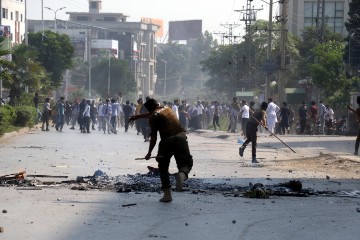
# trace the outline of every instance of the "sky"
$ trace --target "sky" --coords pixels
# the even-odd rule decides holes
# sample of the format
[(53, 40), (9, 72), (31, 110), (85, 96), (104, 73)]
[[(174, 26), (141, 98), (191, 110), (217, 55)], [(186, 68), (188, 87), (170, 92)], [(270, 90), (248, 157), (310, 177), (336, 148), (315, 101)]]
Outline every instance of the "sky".
[[(235, 10), (241, 10), (246, 7), (247, 0), (103, 0), (102, 8), (102, 12), (113, 12), (122, 13), (129, 16), (128, 21), (140, 21), (141, 17), (158, 18), (164, 20), (164, 31), (166, 35), (169, 20), (170, 21), (193, 20), (203, 19), (203, 31), (208, 30), (211, 34), (228, 32), (228, 28), (222, 26), (228, 24), (237, 24), (241, 25), (234, 29), (233, 34), (242, 34), (245, 22), (241, 21), (242, 15), (240, 12), (235, 12)], [(27, 0), (28, 14), (28, 19), (41, 19), (41, 1), (43, 1), (44, 7), (49, 7), (55, 10), (66, 6), (66, 9), (57, 12), (57, 19), (69, 20), (69, 15), (65, 14), (67, 12), (88, 12), (88, 0)], [(265, 3), (269, 0), (253, 0), (252, 5), (258, 9), (265, 9), (258, 12), (258, 19), (263, 19), (268, 20), (269, 5)], [(54, 12), (44, 8), (44, 19), (54, 19)], [(278, 11), (277, 3), (274, 7), (274, 12)]]

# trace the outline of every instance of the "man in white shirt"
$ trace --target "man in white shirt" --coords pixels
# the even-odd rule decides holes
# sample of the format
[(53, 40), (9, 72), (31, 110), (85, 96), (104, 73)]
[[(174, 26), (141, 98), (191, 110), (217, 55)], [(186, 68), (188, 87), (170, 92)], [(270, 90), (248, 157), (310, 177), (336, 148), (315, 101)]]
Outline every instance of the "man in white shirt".
[(240, 112), (242, 120), (242, 134), (240, 134), (246, 136), (246, 127), (247, 123), (249, 120), (250, 113), (250, 109), (245, 100), (242, 100), (242, 108)]
[(115, 134), (117, 133), (117, 123), (119, 112), (120, 106), (119, 101), (118, 103), (115, 99), (111, 99), (112, 113), (111, 117), (111, 121), (110, 122)]
[(332, 133), (332, 128), (334, 115), (334, 111), (331, 109), (329, 105), (326, 105), (325, 114), (324, 112), (324, 117), (326, 129), (326, 134), (329, 135)]
[(197, 128), (195, 129), (202, 129), (202, 120), (203, 112), (204, 108), (203, 105), (202, 105), (200, 100), (198, 100), (197, 103), (196, 107), (197, 113), (197, 124), (196, 122)]
[(174, 100), (174, 106), (173, 104), (172, 109), (175, 114), (178, 120), (179, 118), (179, 111), (178, 113), (179, 100), (177, 99)]
[(90, 133), (90, 106), (91, 102), (90, 100), (86, 100), (86, 103), (85, 108), (82, 114), (83, 122), (84, 126), (82, 132), (85, 133)]
[(275, 124), (278, 122), (277, 119), (277, 112), (281, 109), (274, 103), (272, 98), (269, 98), (268, 101), (268, 106), (266, 111), (267, 115), (267, 120), (268, 130), (272, 133), (274, 133), (275, 128)]
[(103, 130), (105, 135), (106, 129), (106, 125), (107, 127), (108, 134), (110, 134), (110, 131), (114, 131), (110, 122), (110, 121), (112, 114), (112, 107), (109, 99), (106, 99), (106, 103), (103, 106), (104, 122), (104, 126)]
[(324, 117), (326, 110), (326, 108), (322, 101), (320, 101), (319, 106), (318, 108), (319, 112), (318, 114), (321, 125), (321, 133), (324, 134), (325, 120), (325, 115)]

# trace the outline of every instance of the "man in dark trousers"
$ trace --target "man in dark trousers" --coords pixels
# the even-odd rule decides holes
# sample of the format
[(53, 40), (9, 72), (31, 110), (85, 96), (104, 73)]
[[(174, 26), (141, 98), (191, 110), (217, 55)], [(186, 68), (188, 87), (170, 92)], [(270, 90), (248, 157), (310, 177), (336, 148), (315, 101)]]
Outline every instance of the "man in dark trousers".
[(156, 145), (157, 139), (157, 133), (159, 132), (161, 140), (158, 147), (158, 153), (156, 159), (158, 163), (162, 188), (164, 195), (160, 200), (160, 202), (168, 202), (172, 201), (171, 187), (169, 175), (169, 166), (171, 157), (174, 155), (179, 172), (175, 174), (176, 182), (176, 191), (182, 191), (183, 183), (188, 177), (188, 175), (192, 168), (193, 164), (193, 159), (190, 153), (185, 130), (182, 128), (180, 123), (172, 109), (164, 106), (159, 106), (158, 102), (154, 99), (148, 99), (144, 105), (149, 112), (141, 115), (137, 115), (130, 118), (130, 122), (140, 118), (149, 118), (149, 123), (151, 131), (150, 134), (150, 139), (149, 150), (145, 157), (146, 160), (150, 159), (152, 151)]
[(131, 106), (129, 105), (130, 103), (128, 99), (126, 102), (126, 103), (123, 108), (125, 124), (125, 132), (129, 131), (128, 130), (129, 124), (129, 119), (131, 114), (133, 110)]
[[(349, 110), (356, 114), (356, 118), (358, 123), (360, 123), (360, 96), (357, 96), (357, 100), (358, 108), (356, 110), (349, 106), (347, 106), (348, 110)], [(358, 153), (360, 142), (360, 129), (359, 127), (358, 133), (355, 144), (355, 150), (354, 155), (358, 155)]]
[(252, 144), (252, 163), (259, 163), (256, 158), (257, 135), (258, 125), (260, 124), (267, 129), (266, 122), (267, 124), (266, 117), (266, 111), (268, 104), (264, 101), (261, 105), (260, 109), (254, 112), (252, 116), (250, 117), (248, 122), (246, 126), (246, 138), (247, 138), (243, 144), (239, 149), (239, 154), (242, 158), (245, 149), (247, 145), (251, 142)]

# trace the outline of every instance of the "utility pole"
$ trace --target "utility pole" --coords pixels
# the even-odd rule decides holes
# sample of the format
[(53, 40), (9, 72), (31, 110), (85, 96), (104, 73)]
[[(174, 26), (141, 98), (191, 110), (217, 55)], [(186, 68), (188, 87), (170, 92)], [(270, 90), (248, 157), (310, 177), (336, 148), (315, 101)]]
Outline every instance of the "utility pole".
[(227, 33), (224, 32), (216, 32), (213, 34), (218, 35), (222, 36), (221, 37), (221, 44), (223, 47), (224, 43), (225, 34)]
[[(268, 27), (267, 32), (268, 30), (268, 37), (267, 56), (267, 63), (269, 63), (271, 62), (272, 38), (272, 31), (273, 25), (272, 21), (273, 13), (273, 0), (270, 0), (269, 5), (269, 14)], [(265, 99), (267, 100), (270, 96), (270, 72), (268, 72), (266, 73), (265, 90)]]
[(279, 103), (286, 101), (285, 91), (285, 87), (286, 61), (286, 52), (287, 32), (288, 32), (287, 27), (288, 4), (289, 0), (284, 0), (281, 2), (282, 6), (282, 15), (280, 19), (281, 19), (281, 33), (280, 44), (281, 62), (279, 74), (278, 87), (278, 93)]
[(251, 66), (251, 54), (252, 46), (251, 48), (252, 43), (252, 39), (251, 24), (256, 21), (256, 15), (258, 11), (263, 10), (262, 8), (260, 9), (255, 9), (254, 6), (250, 6), (253, 1), (254, 0), (247, 0), (247, 5), (245, 10), (244, 6), (242, 10), (234, 10), (237, 12), (242, 12), (243, 14), (242, 18), (240, 18), (240, 21), (245, 21), (246, 31), (247, 50), (248, 49), (247, 59), (244, 60), (247, 61), (248, 70), (248, 74), (247, 81), (250, 87)]
[(324, 38), (324, 32), (326, 20), (325, 22), (325, 0), (317, 0), (317, 10), (316, 27), (316, 32), (318, 40), (320, 43), (323, 42)]
[(225, 38), (228, 38), (229, 44), (230, 45), (233, 47), (232, 56), (232, 60), (228, 63), (232, 65), (232, 67), (230, 73), (230, 79), (233, 84), (233, 90), (235, 91), (235, 95), (234, 96), (236, 95), (237, 85), (237, 64), (238, 66), (237, 59), (237, 54), (238, 56), (237, 47), (235, 43), (234, 45), (234, 41), (237, 37), (241, 37), (237, 35), (233, 35), (233, 30), (236, 26), (237, 27), (241, 25), (233, 24), (222, 24), (222, 26), (227, 28), (228, 30), (228, 35), (224, 35)]

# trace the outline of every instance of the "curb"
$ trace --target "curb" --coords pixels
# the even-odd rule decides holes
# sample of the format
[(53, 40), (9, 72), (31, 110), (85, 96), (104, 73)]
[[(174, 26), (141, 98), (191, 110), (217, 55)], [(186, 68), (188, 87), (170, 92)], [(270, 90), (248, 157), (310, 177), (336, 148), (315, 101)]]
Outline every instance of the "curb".
[(24, 134), (31, 131), (35, 131), (38, 127), (36, 124), (34, 127), (26, 127), (22, 128), (17, 131), (11, 131), (13, 132), (4, 133), (1, 137), (0, 135), (0, 140), (7, 140), (11, 138), (13, 138), (19, 135), (20, 134)]

